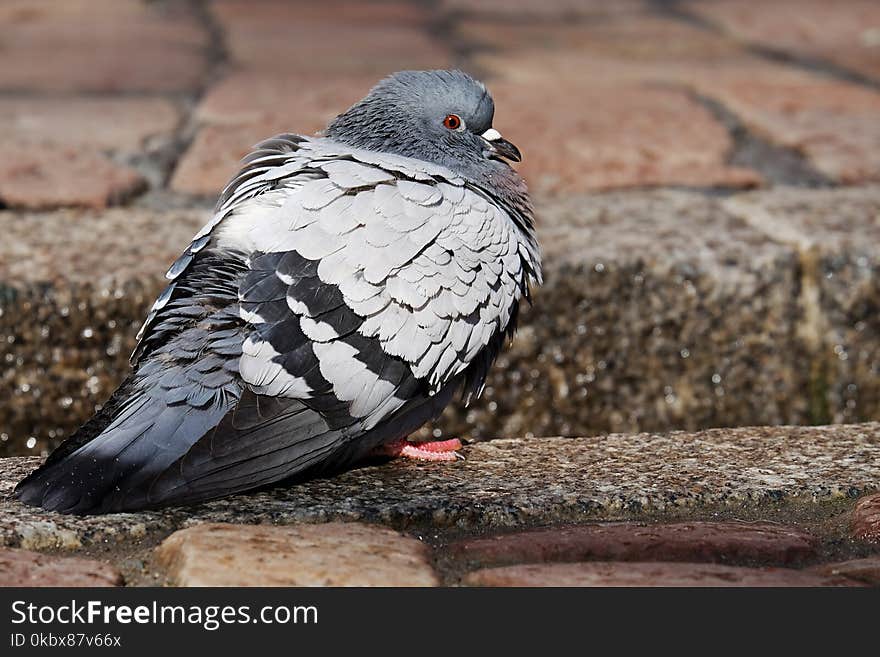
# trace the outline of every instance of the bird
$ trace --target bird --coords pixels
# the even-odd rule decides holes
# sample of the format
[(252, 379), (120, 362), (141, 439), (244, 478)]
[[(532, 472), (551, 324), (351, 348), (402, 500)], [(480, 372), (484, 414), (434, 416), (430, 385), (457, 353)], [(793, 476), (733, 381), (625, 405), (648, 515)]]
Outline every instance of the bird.
[(256, 145), (221, 194), (211, 217), (166, 273), (167, 286), (154, 303), (139, 332), (128, 375), (103, 406), (15, 488), (14, 494), (22, 503), (61, 513), (85, 515), (184, 506), (342, 470), (377, 454), (453, 461), (462, 442), (455, 439), (418, 444), (407, 439), (457, 398), (466, 405), (481, 394), (491, 365), (515, 331), (521, 304), (542, 281), (541, 254), (528, 187), (510, 163), (521, 161), (521, 152), (493, 127), (495, 104), (485, 84), (459, 70), (399, 71), (379, 81), (366, 95), (315, 135), (280, 134)]

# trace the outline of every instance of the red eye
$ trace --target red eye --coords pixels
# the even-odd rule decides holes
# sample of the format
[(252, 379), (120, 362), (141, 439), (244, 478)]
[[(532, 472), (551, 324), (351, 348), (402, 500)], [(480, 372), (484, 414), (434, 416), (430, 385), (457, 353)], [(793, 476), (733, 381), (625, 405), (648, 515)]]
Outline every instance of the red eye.
[(462, 124), (460, 117), (454, 114), (450, 114), (445, 117), (443, 121), (444, 126), (449, 129), (454, 130), (459, 129)]

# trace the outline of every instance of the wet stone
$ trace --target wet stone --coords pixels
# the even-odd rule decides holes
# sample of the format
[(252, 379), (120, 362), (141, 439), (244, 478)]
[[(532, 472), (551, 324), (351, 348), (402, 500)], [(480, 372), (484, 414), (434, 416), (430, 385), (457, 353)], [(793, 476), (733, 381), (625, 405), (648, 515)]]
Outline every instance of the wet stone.
[(752, 562), (785, 565), (809, 558), (815, 553), (816, 538), (800, 530), (772, 523), (758, 522), (685, 522), (664, 524), (627, 523), (595, 524), (553, 528), (465, 541), (451, 545), (448, 549), (453, 554), (470, 562), (499, 565), (515, 563), (598, 560), (603, 561), (669, 561)]
[(481, 570), (468, 574), (463, 581), (469, 586), (576, 587), (610, 586), (615, 587), (781, 587), (860, 586), (859, 582), (841, 577), (828, 576), (799, 570), (778, 568), (747, 568), (712, 564), (655, 562), (651, 563), (592, 562), (588, 563), (519, 565)]
[[(686, 192), (663, 191), (536, 198), (539, 233), (545, 255), (545, 285), (534, 293), (534, 306), (523, 310), (519, 333), (492, 370), (483, 397), (468, 408), (453, 403), (440, 421), (417, 434), (478, 438), (539, 435), (581, 435), (760, 424), (800, 424), (874, 419), (880, 414), (875, 336), (873, 241), (846, 237), (846, 225), (857, 225), (869, 236), (880, 199), (878, 187), (849, 190), (792, 190), (719, 199)], [(86, 420), (128, 371), (127, 356), (148, 307), (163, 286), (162, 274), (208, 217), (208, 211), (156, 212), (134, 209), (87, 213), (0, 213), (0, 229), (13, 239), (0, 242), (0, 360), (7, 365), (0, 378), (13, 392), (13, 403), (0, 407), (0, 453), (41, 453)]]
[(165, 213), (131, 209), (100, 212), (70, 210), (52, 213), (0, 212), (0, 265), (0, 386), (8, 395), (0, 406), (0, 454), (17, 453), (39, 454), (57, 444), (95, 412), (129, 370), (128, 360), (138, 328), (151, 304), (166, 283), (163, 274), (207, 218), (207, 213), (196, 211)]
[(854, 539), (880, 543), (880, 494), (873, 494), (860, 499), (852, 513), (852, 535)]
[(101, 562), (83, 558), (50, 556), (26, 550), (25, 549), (0, 549), (0, 587), (92, 587), (119, 586), (123, 584), (123, 576), (113, 567)]
[[(659, 519), (666, 515), (751, 512), (790, 503), (808, 511), (880, 489), (880, 423), (830, 427), (763, 427), (666, 434), (614, 434), (603, 437), (506, 439), (468, 445), (461, 452), (467, 459), (448, 463), (418, 463), (400, 460), (366, 466), (333, 476), (246, 495), (235, 496), (188, 508), (78, 518), (45, 512), (10, 499), (0, 507), (0, 544), (18, 548), (25, 542), (72, 547), (129, 541), (171, 532), (191, 522), (209, 522), (288, 525), (301, 522), (358, 521), (384, 524), (401, 530), (450, 529), (473, 531), (632, 519), (632, 513)], [(7, 496), (19, 480), (40, 463), (39, 457), (0, 459), (0, 496)]]
[(289, 527), (204, 524), (178, 531), (165, 540), (156, 550), (158, 561), (167, 569), (169, 577), (176, 585), (184, 586), (436, 586), (439, 581), (428, 561), (428, 548), (417, 540), (385, 528), (356, 523), (328, 523), (320, 525), (298, 525)]

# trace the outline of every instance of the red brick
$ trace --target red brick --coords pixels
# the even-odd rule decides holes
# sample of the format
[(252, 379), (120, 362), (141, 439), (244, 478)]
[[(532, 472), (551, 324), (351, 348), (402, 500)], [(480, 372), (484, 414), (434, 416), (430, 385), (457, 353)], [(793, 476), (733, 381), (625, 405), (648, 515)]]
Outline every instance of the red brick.
[(677, 563), (654, 562), (650, 563), (593, 562), (587, 563), (522, 565), (481, 570), (471, 573), (464, 578), (464, 583), (471, 586), (572, 587), (775, 587), (858, 586), (862, 584), (839, 577), (831, 577), (799, 570), (776, 568), (744, 568), (713, 564)]
[(0, 152), (0, 203), (13, 207), (40, 209), (73, 205), (99, 208), (120, 202), (145, 187), (145, 181), (139, 173), (131, 168), (114, 162), (95, 150), (66, 146), (20, 143), (6, 144)]
[(281, 526), (220, 524), (208, 523), (175, 532), (160, 545), (156, 552), (159, 562), (167, 567), (170, 578), (177, 584), (183, 586), (434, 586), (440, 582), (429, 562), (428, 548), (418, 540), (385, 528), (359, 523), (334, 522), (325, 524)]
[(565, 84), (587, 85), (669, 81), (680, 75), (681, 70), (702, 70), (723, 65), (731, 61), (738, 62), (747, 57), (745, 50), (733, 41), (675, 20), (640, 14), (591, 22), (503, 22), (491, 20), (472, 20), (463, 22), (459, 28), (460, 37), (480, 48), (474, 56), (479, 67), (511, 80), (540, 80), (551, 78)]
[(0, 98), (0, 153), (11, 143), (24, 141), (34, 143), (83, 147), (89, 149), (135, 152), (142, 149), (147, 138), (172, 133), (180, 120), (175, 106), (162, 98), (65, 98), (49, 96), (45, 97)]
[(790, 52), (795, 55), (824, 59), (871, 77), (880, 78), (880, 5), (874, 0), (839, 0), (835, 2), (824, 0), (778, 0), (761, 4), (759, 8), (740, 0), (718, 0), (711, 2), (689, 2), (686, 9), (719, 26), (735, 36), (747, 42)]
[(304, 134), (311, 134), (321, 129), (339, 113), (364, 96), (378, 80), (375, 75), (343, 75), (329, 77), (323, 74), (285, 73), (272, 74), (253, 71), (245, 71), (231, 74), (209, 90), (198, 106), (197, 117), (203, 123), (231, 124), (252, 123), (274, 119), (288, 121), (288, 128)]
[[(644, 72), (637, 69), (663, 52), (679, 61), (713, 52), (720, 58), (739, 51), (728, 42), (720, 45), (701, 31), (666, 20), (640, 18), (634, 31), (629, 21), (611, 22), (614, 28), (605, 40), (613, 58), (634, 57), (640, 61), (627, 76), (609, 75), (603, 78), (590, 53), (580, 52), (592, 34), (581, 27), (499, 26), (490, 21), (467, 24), (490, 45), (512, 49), (494, 57), (505, 64), (498, 71), (505, 79), (489, 83), (498, 104), (496, 126), (525, 151), (522, 170), (534, 191), (587, 191), (617, 187), (673, 184), (700, 186), (752, 186), (761, 182), (757, 173), (725, 163), (733, 144), (727, 131), (706, 109), (679, 90), (640, 87)], [(215, 194), (235, 171), (238, 160), (254, 142), (282, 129), (305, 133), (318, 129), (361, 96), (376, 79), (375, 73), (351, 74), (342, 80), (334, 76), (297, 74), (295, 64), (281, 72), (261, 54), (256, 60), (245, 56), (245, 62), (259, 63), (260, 73), (246, 69), (229, 77), (209, 93), (199, 108), (198, 117), (207, 124), (250, 123), (221, 132), (207, 125), (199, 135), (174, 175), (173, 188), (190, 193)], [(246, 7), (239, 2), (219, 2), (214, 8), (230, 30), (240, 32), (247, 43), (276, 59), (297, 62), (303, 57), (283, 54), (320, 37), (325, 18), (317, 9), (304, 23), (311, 30), (309, 38), (274, 48), (266, 34), (284, 22), (284, 8), (272, 2)], [(413, 30), (411, 11), (396, 23), (386, 15), (383, 29)], [(347, 60), (358, 47), (358, 38), (348, 39)], [(631, 44), (683, 44), (676, 46), (637, 46)], [(546, 69), (546, 56), (560, 60)], [(368, 21), (361, 31), (373, 29), (374, 23)], [(553, 107), (553, 119), (548, 121), (547, 107)], [(376, 58), (366, 50), (363, 56), (373, 62)], [(633, 84), (618, 84), (621, 76)], [(584, 77), (581, 64), (590, 64)], [(313, 49), (315, 59), (326, 59)]]
[(623, 14), (634, 13), (645, 9), (645, 3), (641, 0), (615, 0), (611, 3), (607, 0), (443, 0), (442, 7), (446, 10), (468, 14), (492, 14), (545, 17), (599, 17), (611, 14)]
[(576, 192), (634, 186), (673, 185), (754, 187), (761, 179), (753, 171), (725, 164), (732, 142), (725, 128), (703, 107), (680, 91), (621, 85), (613, 88), (564, 84), (554, 80), (546, 83), (530, 82), (524, 83), (497, 81), (489, 84), (496, 102), (495, 127), (523, 150), (523, 162), (519, 169), (534, 192)]
[(50, 96), (0, 99), (0, 199), (5, 205), (30, 208), (73, 206), (104, 207), (124, 199), (144, 187), (146, 183), (140, 173), (112, 158), (108, 153), (125, 156), (144, 151), (153, 137), (168, 138), (178, 125), (179, 115), (174, 106), (166, 100), (145, 98), (64, 98)]
[(364, 2), (360, 0), (323, 0), (319, 2), (295, 3), (296, 7), (290, 8), (293, 3), (275, 0), (213, 0), (211, 4), (215, 16), (227, 30), (270, 30), (290, 27), (291, 22), (305, 26), (336, 23), (341, 26), (363, 26), (367, 28), (378, 25), (407, 26), (424, 26), (429, 18), (426, 11), (415, 3), (399, 0), (376, 2)]
[(496, 128), (521, 147), (525, 155), (521, 170), (534, 191), (587, 191), (617, 187), (663, 185), (722, 186), (754, 186), (762, 181), (755, 172), (726, 164), (733, 144), (726, 128), (684, 90), (662, 87), (656, 83), (679, 82), (672, 74), (700, 62), (717, 62), (744, 56), (741, 50), (729, 41), (712, 38), (695, 28), (662, 18), (629, 16), (605, 21), (570, 24), (558, 23), (506, 24), (489, 21), (469, 21), (462, 26), (462, 36), (473, 43), (486, 46), (489, 52), (477, 56), (477, 64), (499, 76), (489, 84), (496, 101)]
[(7, 587), (82, 587), (119, 586), (124, 583), (121, 574), (113, 567), (97, 561), (82, 558), (50, 556), (25, 550), (13, 549), (1, 549), (0, 554), (0, 586)]
[(301, 5), (261, 0), (233, 0), (217, 2), (212, 6), (215, 15), (224, 28), (228, 50), (234, 62), (247, 68), (254, 67), (262, 71), (321, 71), (327, 73), (367, 72), (382, 75), (404, 68), (443, 68), (451, 62), (451, 55), (446, 47), (430, 36), (426, 27), (428, 16), (424, 11), (407, 3), (357, 3), (349, 1), (331, 1), (312, 6), (303, 11)]
[(171, 182), (172, 189), (186, 193), (211, 196), (218, 193), (240, 166), (240, 159), (256, 143), (281, 132), (292, 132), (309, 135), (321, 130), (338, 114), (362, 97), (376, 81), (372, 76), (347, 76), (341, 77), (265, 75), (242, 72), (231, 75), (211, 90), (199, 106), (197, 116), (204, 124), (177, 167)]
[(759, 72), (741, 71), (742, 75), (708, 76), (694, 83), (700, 90), (720, 101), (737, 115), (752, 130), (779, 144), (801, 151), (815, 167), (829, 177), (842, 183), (854, 183), (880, 180), (880, 94), (849, 83), (805, 75), (786, 79), (765, 70)]
[(276, 119), (264, 122), (229, 126), (209, 125), (200, 129), (186, 152), (179, 161), (170, 182), (170, 187), (176, 191), (195, 195), (212, 197), (218, 195), (224, 186), (238, 170), (241, 165), (241, 159), (253, 145), (266, 138), (289, 130), (288, 126), (282, 121)]
[(3, 35), (3, 65), (0, 69), (0, 88), (60, 91), (82, 90), (95, 91), (149, 90), (154, 91), (179, 91), (197, 88), (208, 66), (206, 50), (209, 40), (208, 35), (184, 3), (146, 3), (135, 0), (8, 0), (0, 5), (0, 31)]
[[(750, 129), (770, 141), (802, 152), (818, 170), (843, 183), (880, 180), (880, 123), (875, 118), (880, 112), (880, 94), (857, 85), (813, 74), (752, 56), (731, 40), (680, 22), (661, 18), (637, 16), (592, 23), (565, 25), (502, 25), (476, 21), (464, 24), (464, 34), (472, 41), (490, 46), (489, 53), (477, 56), (477, 63), (523, 89), (541, 88), (549, 76), (558, 90), (550, 98), (570, 96), (572, 104), (583, 100), (576, 90), (582, 88), (605, 102), (596, 106), (584, 104), (584, 116), (591, 119), (598, 111), (611, 109), (618, 90), (647, 85), (674, 85), (718, 100), (740, 118)], [(635, 134), (637, 141), (654, 136), (649, 133), (633, 133), (630, 125), (613, 126), (614, 115), (606, 118), (611, 143), (627, 134)], [(633, 111), (650, 115), (653, 111), (650, 105), (638, 109), (634, 103)], [(658, 131), (665, 125), (661, 110)], [(551, 105), (566, 107), (562, 99)], [(689, 144), (685, 133), (685, 155)]]
[(852, 513), (852, 533), (853, 537), (859, 540), (864, 540), (872, 542), (880, 542), (880, 493), (876, 493), (864, 497), (857, 503)]
[[(524, 151), (524, 161), (520, 169), (534, 191), (577, 191), (660, 184), (753, 186), (761, 181), (754, 172), (724, 164), (732, 143), (725, 129), (705, 109), (678, 91), (633, 87), (616, 89), (614, 94), (591, 88), (565, 88), (552, 83), (538, 91), (535, 84), (519, 84), (499, 81), (489, 84), (496, 101), (496, 127)], [(371, 82), (306, 82), (298, 94), (296, 86), (284, 85), (280, 79), (264, 76), (253, 78), (244, 73), (230, 79), (208, 95), (198, 113), (210, 123), (202, 128), (174, 174), (172, 188), (190, 194), (216, 194), (237, 168), (238, 161), (255, 142), (284, 130), (310, 135), (368, 91)], [(547, 106), (554, 107), (553, 121), (547, 120)], [(241, 126), (211, 125), (242, 120)], [(245, 99), (257, 98), (250, 107)]]
[(464, 541), (450, 546), (449, 552), (462, 558), (482, 564), (502, 564), (559, 561), (608, 560), (619, 561), (759, 561), (763, 563), (789, 564), (814, 555), (815, 541), (812, 536), (797, 529), (772, 523), (720, 522), (687, 522), (663, 524), (627, 523), (596, 524), (552, 528)]
[(809, 569), (812, 571), (822, 575), (831, 576), (841, 576), (860, 581), (875, 586), (880, 586), (880, 556), (870, 557), (850, 560), (842, 562), (827, 564), (823, 564)]

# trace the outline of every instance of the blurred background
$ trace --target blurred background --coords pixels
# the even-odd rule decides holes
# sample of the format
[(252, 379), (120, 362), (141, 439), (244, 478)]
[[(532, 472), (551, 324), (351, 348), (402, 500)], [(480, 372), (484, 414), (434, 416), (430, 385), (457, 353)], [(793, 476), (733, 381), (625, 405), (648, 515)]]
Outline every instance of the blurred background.
[(523, 150), (522, 171), (536, 199), (547, 278), (513, 345), (497, 365), (482, 400), (469, 409), (455, 408), (422, 435), (499, 436), (574, 435), (768, 424), (818, 424), (880, 419), (880, 186), (880, 3), (875, 0), (681, 0), (457, 0), (429, 1), (282, 0), (4, 0), (0, 5), (0, 455), (45, 453), (91, 415), (124, 376), (137, 327), (162, 285), (162, 274), (209, 214), (215, 197), (252, 143), (282, 131), (315, 133), (389, 72), (402, 69), (460, 67), (487, 81), (497, 103), (495, 127)]

